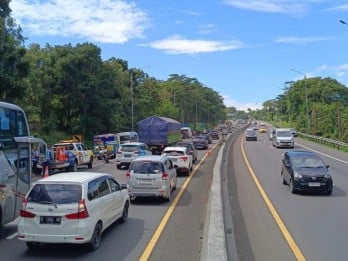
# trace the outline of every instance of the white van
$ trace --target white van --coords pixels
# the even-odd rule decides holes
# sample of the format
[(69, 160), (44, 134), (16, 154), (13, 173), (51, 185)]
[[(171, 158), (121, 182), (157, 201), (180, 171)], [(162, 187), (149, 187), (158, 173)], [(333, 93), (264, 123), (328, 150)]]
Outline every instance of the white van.
[(192, 132), (190, 127), (182, 127), (181, 129), (182, 139), (187, 139), (192, 138)]

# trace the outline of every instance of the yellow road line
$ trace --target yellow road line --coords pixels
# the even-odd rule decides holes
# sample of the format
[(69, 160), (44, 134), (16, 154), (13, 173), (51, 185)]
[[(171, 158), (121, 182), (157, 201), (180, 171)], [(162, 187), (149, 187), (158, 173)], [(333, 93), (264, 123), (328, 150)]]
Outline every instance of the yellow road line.
[(280, 217), (261, 185), (250, 164), (247, 158), (244, 150), (243, 141), (245, 139), (242, 139), (241, 144), (241, 149), (243, 157), (248, 168), (250, 174), (259, 191), (273, 217), (290, 247), (294, 254), (298, 261), (299, 260), (304, 261), (306, 260), (300, 249), (297, 245), (293, 238)]
[(144, 251), (138, 260), (143, 261), (148, 260), (159, 239), (159, 238), (163, 231), (169, 219), (182, 196), (189, 183), (199, 167), (210, 154), (210, 150), (211, 152), (217, 145), (216, 143), (211, 149), (209, 148), (202, 159), (200, 160), (199, 164), (197, 164), (190, 175), (185, 181), (183, 185), (179, 191), (177, 195), (173, 201), (170, 205), (166, 213), (163, 217), (159, 225), (156, 229), (151, 239), (147, 245)]

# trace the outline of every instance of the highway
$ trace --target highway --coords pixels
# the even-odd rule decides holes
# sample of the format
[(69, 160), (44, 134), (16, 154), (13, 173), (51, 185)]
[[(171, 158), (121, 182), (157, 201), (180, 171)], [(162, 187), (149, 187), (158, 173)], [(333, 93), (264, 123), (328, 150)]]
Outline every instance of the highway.
[(282, 154), (287, 150), (274, 148), (268, 138), (268, 134), (258, 134), (258, 141), (245, 141), (241, 136), (235, 141), (229, 154), (226, 181), (228, 189), (224, 191), (225, 206), (229, 207), (232, 212), (238, 260), (346, 260), (348, 255), (348, 249), (346, 245), (348, 210), (347, 200), (348, 188), (347, 170), (348, 154), (300, 139), (296, 137), (294, 149), (307, 150), (313, 150), (320, 153), (325, 162), (330, 165), (330, 170), (334, 180), (334, 188), (332, 196), (313, 194), (291, 194), (288, 186), (283, 185), (280, 175)]
[[(28, 251), (24, 243), (16, 239), (16, 222), (6, 225), (0, 235), (1, 260), (36, 260), (40, 259), (55, 260), (95, 260), (99, 258), (105, 260), (225, 260), (221, 255), (208, 259), (206, 245), (207, 235), (205, 229), (210, 190), (213, 179), (214, 166), (216, 161), (220, 162), (222, 197), (224, 210), (222, 214), (225, 222), (221, 237), (226, 236), (226, 260), (282, 260), (346, 260), (348, 253), (346, 243), (348, 212), (347, 198), (348, 190), (347, 169), (348, 155), (331, 149), (296, 138), (295, 149), (310, 149), (319, 152), (330, 168), (335, 183), (332, 196), (309, 194), (291, 194), (288, 186), (282, 185), (280, 170), (282, 155), (286, 150), (273, 148), (266, 134), (258, 134), (258, 141), (244, 141), (243, 130), (230, 134), (223, 147), (215, 143), (211, 145), (211, 153), (199, 151), (199, 163), (190, 177), (180, 176), (174, 199), (170, 204), (158, 199), (140, 199), (130, 206), (129, 221), (124, 224), (115, 224), (104, 233), (100, 248), (94, 252), (88, 252), (81, 246), (56, 246), (45, 246), (37, 251)], [(125, 170), (117, 170), (115, 164), (111, 161), (107, 164), (101, 161), (96, 161), (92, 171), (111, 173), (122, 183), (125, 179)], [(220, 148), (224, 149), (219, 153)]]

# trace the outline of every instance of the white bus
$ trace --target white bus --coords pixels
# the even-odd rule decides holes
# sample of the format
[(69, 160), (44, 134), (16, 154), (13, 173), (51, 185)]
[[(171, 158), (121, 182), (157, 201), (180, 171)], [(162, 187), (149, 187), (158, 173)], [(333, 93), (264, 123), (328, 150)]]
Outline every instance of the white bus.
[(0, 227), (14, 220), (18, 217), (22, 199), (30, 187), (32, 180), (32, 175), (34, 148), (37, 150), (41, 162), (46, 160), (47, 144), (41, 139), (30, 136), (28, 122), (24, 111), (19, 106), (12, 104), (0, 101)]

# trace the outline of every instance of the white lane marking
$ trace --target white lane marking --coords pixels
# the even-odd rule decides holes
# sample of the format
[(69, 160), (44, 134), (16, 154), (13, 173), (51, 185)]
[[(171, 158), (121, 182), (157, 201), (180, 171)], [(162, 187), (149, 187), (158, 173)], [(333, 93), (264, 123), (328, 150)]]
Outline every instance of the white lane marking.
[(334, 157), (318, 151), (305, 146), (297, 143), (295, 144), (297, 145), (304, 148), (322, 155), (332, 159), (340, 162), (346, 164), (348, 164), (348, 162)]
[(16, 237), (17, 237), (18, 233), (18, 232), (15, 233), (7, 237), (6, 239), (12, 239)]

